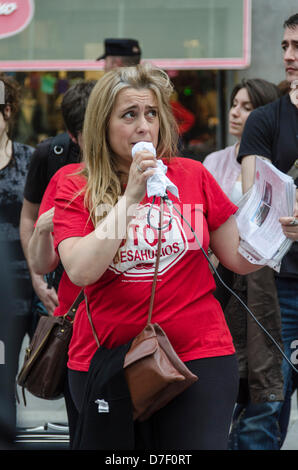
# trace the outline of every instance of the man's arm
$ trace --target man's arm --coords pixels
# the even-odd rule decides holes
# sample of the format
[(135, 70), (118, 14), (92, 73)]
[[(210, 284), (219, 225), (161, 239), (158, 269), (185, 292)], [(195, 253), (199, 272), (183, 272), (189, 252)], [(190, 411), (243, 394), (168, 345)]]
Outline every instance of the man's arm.
[(30, 263), (29, 253), (28, 249), (30, 240), (34, 231), (34, 225), (38, 215), (39, 208), (39, 204), (29, 202), (28, 200), (24, 199), (20, 221), (20, 235), (22, 246), (31, 276), (33, 287), (37, 295), (44, 305), (50, 315), (51, 315), (58, 304), (58, 299), (57, 294), (54, 288), (48, 289), (45, 281), (43, 275), (40, 275), (35, 272)]
[(249, 116), (245, 124), (241, 140), (238, 157), (237, 158), (238, 162), (241, 163), (241, 168), (242, 188), (244, 194), (254, 185), (256, 155), (261, 157), (270, 161), (272, 157), (272, 137), (274, 134), (274, 113), (265, 112), (264, 109), (256, 108)]
[[(255, 178), (255, 177), (256, 155), (247, 155), (242, 158), (241, 166), (241, 170), (242, 188), (243, 194), (245, 193), (253, 186)], [(262, 157), (261, 158), (265, 160), (270, 161), (268, 158)]]
[(241, 170), (242, 188), (243, 194), (247, 192), (253, 185), (254, 184), (255, 172), (255, 163), (256, 159), (255, 155), (248, 155), (244, 157), (243, 158), (241, 164)]

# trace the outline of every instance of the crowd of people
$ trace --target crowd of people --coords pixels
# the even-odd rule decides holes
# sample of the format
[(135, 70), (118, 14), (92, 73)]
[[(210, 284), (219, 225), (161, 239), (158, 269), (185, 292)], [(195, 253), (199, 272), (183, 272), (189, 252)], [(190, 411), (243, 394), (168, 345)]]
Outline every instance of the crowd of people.
[[(174, 89), (166, 72), (147, 63), (141, 63), (141, 50), (136, 40), (108, 39), (105, 43), (105, 74), (97, 81), (81, 82), (70, 88), (63, 97), (62, 110), (66, 133), (40, 143), (36, 149), (10, 140), (10, 130), (20, 101), (19, 88), (11, 78), (0, 76), (5, 86), (5, 102), (0, 109), (0, 152), (1, 248), (9, 242), (14, 290), (12, 297), (12, 325), (14, 346), (8, 388), (13, 396), (21, 343), (26, 333), (32, 338), (38, 308), (48, 315), (65, 314), (83, 287), (85, 297), (76, 314), (68, 356), (65, 396), (71, 449), (204, 450), (279, 450), (287, 434), (294, 375), (289, 365), (233, 296), (218, 283), (190, 228), (166, 206), (164, 216), (170, 221), (162, 231), (162, 246), (153, 318), (165, 331), (179, 357), (198, 378), (197, 382), (144, 422), (133, 421), (131, 400), (123, 369), (124, 355), (131, 341), (146, 324), (155, 265), (157, 229), (150, 221), (157, 221), (161, 197), (151, 200), (146, 191), (148, 181), (155, 173), (161, 159), (168, 178), (178, 188), (179, 195), (167, 194), (181, 213), (187, 204), (189, 222), (196, 220), (197, 206), (202, 207), (200, 228), (196, 227), (204, 251), (209, 252), (223, 279), (245, 302), (290, 358), (292, 341), (298, 338), (297, 275), (298, 205), (292, 216), (279, 218), (284, 234), (294, 242), (285, 256), (279, 274), (267, 266), (252, 264), (239, 253), (239, 234), (235, 216), (238, 202), (254, 183), (255, 155), (269, 159), (283, 173), (293, 172), (297, 158), (298, 103), (294, 82), (298, 82), (298, 17), (296, 13), (284, 23), (283, 50), (288, 90), (260, 78), (244, 80), (232, 90), (229, 115), (229, 133), (237, 139), (235, 144), (207, 156), (203, 163), (179, 154), (179, 129), (172, 103)], [(98, 397), (88, 392), (98, 346), (97, 341), (110, 353), (101, 373), (111, 377), (106, 364), (114, 365), (113, 377), (117, 377), (117, 390), (105, 381)], [(132, 148), (139, 142), (151, 142), (156, 152), (140, 149), (132, 158)], [(108, 403), (110, 413), (100, 413), (96, 398)], [(298, 169), (294, 177), (297, 186)]]

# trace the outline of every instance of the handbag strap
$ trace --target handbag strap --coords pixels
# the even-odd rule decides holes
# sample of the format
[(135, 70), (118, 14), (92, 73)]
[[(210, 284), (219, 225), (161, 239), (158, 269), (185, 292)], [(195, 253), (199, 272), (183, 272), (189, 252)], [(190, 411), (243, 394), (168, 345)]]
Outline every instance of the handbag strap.
[(85, 293), (84, 294), (85, 302), (86, 306), (87, 316), (88, 316), (89, 322), (91, 326), (92, 332), (98, 348), (100, 347), (100, 343), (94, 326), (91, 315), (90, 311), (87, 297)]
[(158, 273), (160, 260), (161, 249), (162, 235), (163, 217), (164, 211), (164, 202), (162, 198), (161, 199), (160, 212), (159, 219), (158, 240), (157, 252), (153, 282), (150, 300), (148, 316), (147, 324), (151, 323), (152, 315), (153, 308), (155, 295), (157, 280)]
[[(156, 260), (152, 287), (149, 308), (148, 315), (147, 324), (151, 323), (156, 287), (158, 273), (159, 267), (161, 250), (162, 234), (162, 229), (164, 209), (164, 202), (161, 198), (160, 213), (159, 218), (158, 241)], [(84, 293), (87, 314), (94, 338), (96, 342), (98, 348), (100, 347), (100, 343), (93, 323), (91, 313), (89, 307), (88, 300), (86, 294)]]
[(68, 311), (64, 316), (72, 321), (73, 321), (77, 310), (81, 302), (83, 301), (84, 297), (84, 289), (82, 289), (79, 293), (75, 300), (71, 306)]

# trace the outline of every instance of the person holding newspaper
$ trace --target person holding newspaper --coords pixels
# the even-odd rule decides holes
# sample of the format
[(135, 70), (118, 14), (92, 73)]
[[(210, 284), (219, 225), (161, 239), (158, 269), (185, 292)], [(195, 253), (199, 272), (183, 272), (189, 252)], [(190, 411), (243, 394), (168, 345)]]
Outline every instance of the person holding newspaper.
[[(298, 93), (297, 89), (298, 81), (298, 12), (284, 22), (284, 34), (281, 42), (286, 79), (290, 85), (290, 91), (276, 101), (254, 111), (248, 117), (244, 130), (238, 156), (238, 160), (242, 168), (242, 181), (243, 191), (247, 192), (254, 182), (255, 166), (255, 155), (269, 159), (279, 170), (292, 176), (297, 187), (298, 179), (298, 144), (297, 140), (298, 132)], [(285, 352), (289, 360), (295, 351), (294, 346), (298, 338), (298, 219), (297, 201), (293, 216), (280, 218), (285, 235), (294, 241), (291, 248), (282, 261), (280, 272), (275, 274), (278, 297), (281, 309), (282, 337)], [(276, 402), (270, 414), (255, 415), (250, 422), (254, 421), (255, 425), (250, 428), (251, 433), (262, 424), (272, 442), (272, 449), (280, 449), (286, 436), (290, 412), (290, 404), (292, 389), (292, 370), (285, 360), (283, 367), (285, 398), (284, 402)]]
[[(229, 446), (231, 450), (265, 448), (272, 445), (261, 425), (251, 436), (248, 424), (258, 409), (258, 414), (264, 413), (267, 408), (271, 409), (272, 403), (283, 399), (282, 357), (274, 349), (264, 333), (234, 296), (229, 293), (218, 281), (215, 297), (220, 301), (233, 338), (238, 360), (240, 378), (238, 399), (233, 418)], [(278, 87), (272, 83), (261, 79), (248, 79), (236, 84), (231, 94), (229, 117), (229, 133), (236, 138), (236, 143), (222, 150), (213, 153), (207, 156), (203, 163), (233, 202), (237, 204), (242, 196), (241, 173), (241, 164), (237, 162), (237, 158), (244, 127), (247, 119), (253, 110), (278, 99), (280, 95)], [(280, 345), (281, 343), (281, 331), (280, 310), (277, 295), (273, 270), (267, 266), (258, 271), (242, 276), (228, 270), (220, 264), (217, 271), (225, 281), (245, 302), (260, 322)]]

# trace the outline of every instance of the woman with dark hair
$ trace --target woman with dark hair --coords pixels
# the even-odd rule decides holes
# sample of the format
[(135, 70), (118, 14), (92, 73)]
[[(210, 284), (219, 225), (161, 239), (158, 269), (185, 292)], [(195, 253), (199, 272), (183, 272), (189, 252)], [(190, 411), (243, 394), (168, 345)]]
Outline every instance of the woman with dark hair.
[(244, 127), (247, 119), (252, 110), (278, 99), (280, 95), (280, 91), (276, 85), (263, 79), (246, 79), (236, 85), (231, 94), (229, 117), (229, 133), (236, 138), (236, 143), (222, 150), (209, 154), (205, 159), (203, 163), (206, 168), (210, 171), (225, 192), (236, 205), (242, 195), (241, 178), (241, 166), (237, 161), (237, 156)]
[(27, 145), (12, 141), (11, 138), (15, 117), (18, 111), (21, 95), (19, 86), (17, 82), (4, 74), (0, 74), (0, 80), (2, 95), (0, 110), (0, 215), (1, 219), (0, 228), (0, 244), (8, 246), (11, 262), (11, 276), (13, 283), (13, 290), (14, 294), (12, 304), (11, 320), (13, 324), (13, 345), (9, 345), (13, 351), (13, 362), (8, 364), (11, 381), (11, 393), (14, 397), (15, 381), (18, 365), (18, 358), (22, 342), (26, 333), (31, 333), (31, 305), (33, 294), (33, 290), (30, 275), (23, 252), (20, 240), (19, 229), (20, 214), (22, 206), (24, 185), (30, 159), (34, 149)]
[[(272, 429), (268, 430), (264, 417), (283, 397), (282, 357), (275, 349), (273, 344), (241, 305), (238, 300), (218, 283), (215, 296), (221, 303), (234, 343), (238, 360), (240, 380), (237, 404), (234, 414), (230, 437), (230, 448), (234, 450), (272, 449), (272, 435), (279, 433), (274, 428), (274, 422), (272, 417)], [(243, 81), (235, 86), (231, 95), (231, 105), (229, 113), (229, 131), (237, 140), (235, 144), (217, 152), (208, 155), (202, 164), (210, 171), (230, 199), (237, 204), (242, 195), (241, 166), (237, 161), (238, 154), (242, 135), (247, 118), (254, 109), (278, 99), (281, 93), (276, 85), (261, 79), (248, 79)], [(281, 322), (280, 311), (273, 269), (264, 266), (260, 271), (244, 275), (235, 274), (225, 268), (220, 264), (217, 271), (225, 281), (241, 298), (248, 306), (260, 322), (270, 333), (281, 346)]]

